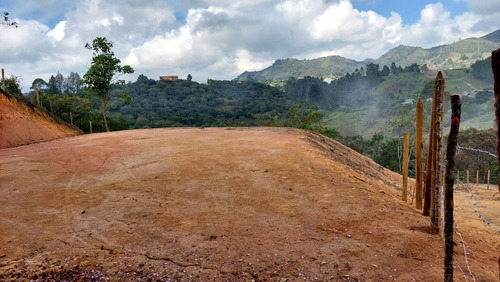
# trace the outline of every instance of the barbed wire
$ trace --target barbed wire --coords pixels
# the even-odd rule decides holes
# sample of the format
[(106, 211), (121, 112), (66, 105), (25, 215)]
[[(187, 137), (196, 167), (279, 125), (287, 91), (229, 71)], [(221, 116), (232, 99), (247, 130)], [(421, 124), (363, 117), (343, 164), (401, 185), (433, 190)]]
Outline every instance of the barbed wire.
[(472, 151), (481, 153), (489, 155), (493, 157), (498, 158), (498, 156), (490, 152), (484, 150), (478, 149), (467, 147), (463, 147), (458, 144), (457, 145), (457, 149)]
[[(472, 272), (468, 260), (467, 252), (466, 248), (466, 244), (460, 230), (458, 226), (455, 221), (454, 225), (455, 229), (456, 229), (457, 233), (461, 239), (462, 247), (463, 245), (464, 257), (465, 263), (469, 272), (469, 275), (472, 277), (473, 281), (476, 281), (475, 277)], [(462, 273), (466, 281), (468, 281), (468, 280), (465, 274), (456, 260), (454, 258), (454, 261), (457, 265)]]
[(474, 210), (477, 216), (486, 224), (493, 229), (499, 233), (500, 233), (500, 229), (499, 229), (482, 216), (479, 211), (477, 207), (477, 202), (474, 196), (474, 195), (468, 186), (461, 181), (460, 180), (460, 184), (464, 187), (465, 187), (468, 192), (473, 203)]
[[(472, 277), (473, 281), (476, 281), (474, 275), (473, 275), (469, 264), (468, 261), (465, 242), (456, 222), (454, 220), (454, 226), (456, 230), (458, 235), (460, 236), (464, 251), (464, 256), (465, 264), (469, 272), (469, 275)], [(456, 265), (462, 274), (466, 282), (468, 282), (467, 276), (458, 262), (455, 256), (454, 255), (453, 260), (454, 264)], [(442, 231), (441, 234), (441, 238), (443, 242), (444, 244), (445, 242), (444, 234)]]

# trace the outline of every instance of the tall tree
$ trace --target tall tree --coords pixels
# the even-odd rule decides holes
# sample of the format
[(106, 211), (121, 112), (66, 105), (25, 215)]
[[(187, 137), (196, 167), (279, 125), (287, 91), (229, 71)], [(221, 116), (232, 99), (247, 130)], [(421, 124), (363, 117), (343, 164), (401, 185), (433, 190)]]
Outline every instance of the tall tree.
[(60, 94), (60, 93), (59, 89), (57, 85), (57, 81), (55, 77), (52, 74), (47, 84), (47, 94)]
[(56, 76), (55, 77), (55, 85), (58, 90), (58, 93), (63, 93), (65, 90), (63, 86), (64, 86), (64, 78), (62, 74), (58, 71)]
[(86, 43), (85, 48), (93, 51), (91, 66), (83, 78), (84, 83), (88, 86), (89, 91), (100, 98), (102, 103), (102, 108), (103, 118), (106, 130), (110, 132), (106, 117), (107, 109), (107, 105), (109, 101), (109, 92), (112, 86), (126, 83), (125, 81), (116, 79), (122, 74), (129, 74), (134, 72), (133, 68), (128, 65), (120, 65), (121, 61), (115, 57), (113, 50), (112, 52), (113, 42), (108, 41), (105, 37), (98, 37), (93, 40), (92, 44)]
[(70, 74), (64, 81), (63, 87), (67, 93), (68, 92), (74, 94), (78, 93), (80, 89), (80, 82), (81, 78), (79, 74), (74, 72), (71, 72)]

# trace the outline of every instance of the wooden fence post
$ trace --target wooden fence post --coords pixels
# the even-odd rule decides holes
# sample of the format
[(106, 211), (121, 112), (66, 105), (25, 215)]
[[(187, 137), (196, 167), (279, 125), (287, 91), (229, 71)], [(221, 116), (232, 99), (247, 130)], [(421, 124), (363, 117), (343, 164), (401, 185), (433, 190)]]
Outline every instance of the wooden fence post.
[(457, 189), (460, 188), (460, 173), (461, 172), (457, 171), (457, 183), (456, 181), (457, 185)]
[(416, 116), (416, 177), (415, 175), (416, 181), (416, 186), (415, 190), (416, 198), (416, 208), (420, 210), (422, 209), (423, 201), (422, 197), (423, 189), (423, 111), (424, 107), (423, 102), (420, 97), (417, 103)]
[(467, 170), (466, 173), (466, 184), (468, 188), (469, 186), (469, 170)]
[[(497, 128), (497, 155), (500, 155), (500, 49), (496, 49), (498, 50), (493, 51), (491, 61), (492, 65), (492, 69), (494, 80), (495, 113)], [(498, 189), (500, 193), (500, 178), (499, 176)], [(500, 158), (498, 158), (498, 163), (500, 167)], [(499, 175), (500, 177), (500, 172)]]
[(479, 170), (477, 170), (476, 177), (476, 187), (480, 186), (479, 185)]
[(444, 94), (444, 89), (445, 85), (444, 78), (441, 72), (439, 72), (434, 83), (434, 91), (436, 94), (436, 100), (435, 127), (433, 139), (433, 149), (432, 153), (433, 163), (432, 167), (433, 169), (431, 174), (432, 178), (431, 205), (431, 226), (432, 230), (435, 234), (439, 233), (441, 225), (441, 204), (442, 200), (441, 193), (442, 175), (441, 177), (442, 143), (442, 120), (443, 106), (441, 102)]
[(409, 134), (408, 130), (406, 130), (404, 135), (403, 164), (403, 187), (402, 191), (403, 195), (402, 194), (402, 199), (405, 203), (407, 201), (408, 185), (408, 166), (409, 160), (408, 162), (409, 156)]
[(434, 172), (435, 164), (434, 160), (435, 160), (435, 135), (436, 130), (435, 126), (436, 120), (436, 107), (438, 98), (437, 97), (436, 84), (439, 76), (443, 77), (442, 76), (441, 72), (439, 72), (434, 82), (434, 88), (432, 102), (431, 117), (429, 135), (429, 139), (427, 155), (426, 168), (425, 191), (424, 195), (424, 199), (423, 216), (431, 216), (431, 207), (433, 203), (433, 192), (435, 176)]
[(450, 130), (448, 140), (446, 158), (445, 188), (444, 199), (444, 226), (445, 248), (445, 256), (444, 261), (445, 271), (444, 280), (447, 282), (453, 282), (453, 208), (453, 193), (455, 156), (460, 122), (461, 107), (460, 96), (456, 94), (452, 94), (450, 98), (451, 100), (452, 113)]
[(489, 189), (490, 181), (490, 170), (488, 170), (487, 179), (487, 189)]

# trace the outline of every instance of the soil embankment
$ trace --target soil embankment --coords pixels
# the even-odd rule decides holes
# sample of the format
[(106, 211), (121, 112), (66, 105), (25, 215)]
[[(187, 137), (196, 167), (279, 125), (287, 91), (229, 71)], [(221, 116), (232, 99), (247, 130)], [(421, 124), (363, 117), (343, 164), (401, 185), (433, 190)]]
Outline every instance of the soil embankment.
[(6, 93), (0, 89), (0, 149), (5, 148), (34, 143), (82, 134), (81, 130), (75, 127), (71, 126), (49, 114), (48, 112), (38, 108), (29, 102), (20, 100)]
[[(78, 136), (25, 146), (0, 150), (0, 280), (28, 279), (96, 279), (214, 281), (294, 281), (298, 280), (385, 281), (439, 281), (443, 279), (443, 242), (438, 235), (429, 234), (429, 220), (399, 197), (400, 176), (332, 140), (305, 131), (280, 128), (177, 128), (127, 131)], [(477, 281), (494, 281), (498, 278), (497, 247), (500, 243), (499, 234), (477, 219), (465, 194), (457, 190), (456, 219), (467, 244), (468, 261)], [(458, 237), (455, 251), (458, 264), (467, 273), (461, 241)], [(458, 266), (454, 272), (458, 281), (463, 278)]]

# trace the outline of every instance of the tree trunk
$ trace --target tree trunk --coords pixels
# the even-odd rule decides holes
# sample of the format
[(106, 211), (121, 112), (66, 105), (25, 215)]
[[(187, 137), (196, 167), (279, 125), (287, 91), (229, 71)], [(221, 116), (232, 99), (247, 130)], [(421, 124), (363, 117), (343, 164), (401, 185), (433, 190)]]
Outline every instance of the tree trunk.
[(107, 111), (107, 105), (108, 101), (105, 99), (103, 99), (102, 102), (102, 108), (103, 118), (105, 126), (107, 132), (110, 132), (107, 121), (106, 113)]
[[(491, 58), (492, 65), (492, 69), (494, 81), (495, 113), (496, 120), (497, 126), (497, 155), (500, 156), (500, 48), (492, 52), (492, 60)], [(498, 189), (500, 194), (500, 177), (499, 178)], [(498, 158), (499, 165), (500, 167), (500, 158)], [(500, 170), (498, 175), (500, 176)]]
[(402, 195), (402, 199), (405, 203), (407, 201), (408, 185), (408, 168), (409, 148), (409, 134), (408, 130), (406, 130), (404, 135), (404, 139), (403, 160), (403, 169), (402, 167), (403, 175), (403, 182)]
[(445, 250), (445, 260), (444, 258), (445, 273), (444, 280), (447, 282), (453, 282), (453, 211), (454, 207), (453, 198), (454, 173), (455, 157), (457, 142), (457, 138), (459, 130), (461, 109), (460, 95), (454, 94), (450, 96), (451, 101), (452, 113), (450, 131), (448, 138), (446, 157), (445, 191), (444, 198), (444, 205), (445, 209), (444, 224)]
[(420, 97), (417, 104), (416, 117), (416, 177), (415, 175), (416, 181), (415, 195), (416, 199), (416, 208), (420, 210), (422, 209), (423, 201), (422, 197), (423, 189), (423, 102)]
[(38, 89), (36, 89), (35, 92), (37, 100), (38, 107), (41, 108), (40, 99), (40, 90)]

